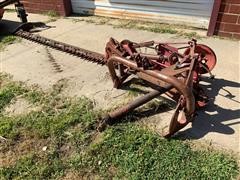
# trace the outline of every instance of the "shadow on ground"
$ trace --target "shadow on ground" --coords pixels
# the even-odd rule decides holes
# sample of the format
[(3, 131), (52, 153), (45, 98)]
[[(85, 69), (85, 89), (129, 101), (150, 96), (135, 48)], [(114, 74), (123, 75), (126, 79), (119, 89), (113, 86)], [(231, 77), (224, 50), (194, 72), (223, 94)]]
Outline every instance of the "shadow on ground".
[[(233, 110), (228, 108), (228, 101), (232, 101), (236, 102), (236, 104), (240, 105), (240, 102), (234, 99), (236, 96), (230, 92), (225, 89), (228, 87), (240, 88), (240, 83), (227, 80), (223, 79), (215, 79), (208, 85), (203, 86), (206, 90), (210, 98), (209, 104), (207, 105), (205, 109), (198, 111), (198, 116), (194, 122), (192, 123), (192, 127), (182, 132), (178, 133), (177, 137), (179, 137), (189, 139), (198, 139), (203, 137), (210, 132), (215, 132), (223, 134), (228, 134), (226, 135), (234, 134), (235, 132), (233, 128), (230, 127), (233, 125), (240, 124), (240, 109)], [(215, 103), (215, 100), (217, 96), (222, 96), (227, 99), (226, 100), (226, 104), (223, 108)], [(226, 95), (220, 94), (220, 89), (228, 93)], [(211, 79), (204, 78), (204, 81), (210, 83)], [(235, 122), (231, 122), (227, 123), (227, 122), (232, 120), (236, 120)]]
[(12, 34), (14, 31), (21, 23), (19, 22), (7, 20), (1, 20), (0, 23), (0, 34), (1, 36), (8, 35)]
[[(207, 134), (211, 132), (215, 132), (229, 135), (235, 133), (234, 129), (230, 127), (233, 125), (240, 124), (240, 109), (234, 110), (228, 108), (227, 103), (229, 101), (233, 101), (240, 105), (240, 102), (234, 99), (237, 96), (226, 90), (228, 87), (235, 88), (240, 88), (240, 83), (222, 79), (215, 78), (214, 80), (209, 79), (204, 77), (203, 80), (206, 84), (202, 85), (208, 95), (210, 99), (209, 104), (205, 108), (198, 111), (197, 112), (198, 115), (195, 120), (192, 124), (192, 127), (180, 132), (175, 135), (176, 138), (185, 139), (199, 139), (203, 137)], [(166, 112), (171, 110), (175, 108), (175, 103), (167, 98), (164, 98), (165, 104), (161, 105), (157, 108), (153, 107), (146, 109), (135, 110), (134, 112), (127, 116), (127, 118), (122, 122), (136, 121), (141, 118), (150, 117), (160, 113)], [(144, 91), (135, 87), (131, 88), (129, 85), (132, 83), (148, 87), (145, 83), (140, 82), (136, 80), (134, 80), (126, 83), (122, 89), (129, 91), (135, 91), (141, 94), (145, 94), (149, 91)], [(223, 96), (226, 100), (226, 106), (222, 107), (216, 104), (215, 100), (217, 96)], [(226, 95), (221, 94), (219, 90), (225, 91)], [(238, 120), (234, 122), (225, 123), (232, 120)]]

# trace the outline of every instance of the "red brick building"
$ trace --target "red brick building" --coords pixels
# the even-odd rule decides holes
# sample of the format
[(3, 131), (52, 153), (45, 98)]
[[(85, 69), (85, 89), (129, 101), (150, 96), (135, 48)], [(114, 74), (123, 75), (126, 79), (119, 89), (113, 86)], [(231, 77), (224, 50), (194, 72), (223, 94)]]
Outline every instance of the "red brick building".
[[(204, 27), (208, 29), (208, 36), (215, 35), (228, 37), (239, 38), (240, 40), (240, 0), (219, 0), (199, 1), (195, 0), (189, 1), (182, 1), (174, 4), (174, 2), (170, 3), (170, 2), (160, 0), (158, 1), (151, 1), (145, 0), (140, 2), (146, 4), (140, 4), (130, 0), (128, 4), (124, 4), (124, 2), (118, 4), (103, 0), (104, 1), (84, 0), (86, 1), (76, 0), (22, 0), (28, 12), (39, 13), (46, 12), (52, 10), (57, 12), (63, 16), (67, 16), (71, 14), (73, 9), (74, 13), (82, 12), (88, 14), (90, 13), (99, 15), (116, 17), (114, 16), (124, 16), (129, 17), (136, 16), (144, 16), (144, 12), (149, 18), (157, 17), (155, 11), (156, 12), (158, 11), (164, 15), (167, 14), (171, 17), (171, 15), (176, 15), (180, 17), (180, 24), (182, 17), (183, 21), (186, 16), (191, 17), (187, 21), (192, 18), (192, 22), (197, 21), (201, 22)], [(165, 20), (168, 22), (177, 18), (170, 18)], [(160, 16), (159, 20), (163, 19), (167, 16)], [(155, 14), (151, 16), (148, 15), (155, 12)], [(196, 14), (198, 15), (198, 19), (195, 18)], [(140, 11), (135, 11), (136, 8)], [(146, 9), (150, 7), (149, 11)], [(204, 20), (208, 17), (207, 21)], [(118, 10), (122, 8), (122, 11)], [(163, 3), (164, 7), (161, 6)]]
[(23, 0), (20, 2), (23, 2), (25, 7), (26, 8), (28, 12), (35, 13), (42, 13), (50, 11), (54, 11), (58, 13), (62, 16), (67, 16), (71, 14), (72, 13), (71, 0)]
[(240, 39), (240, 0), (215, 0), (215, 4), (214, 5), (212, 14), (208, 30), (208, 35), (217, 35), (227, 37), (231, 37)]

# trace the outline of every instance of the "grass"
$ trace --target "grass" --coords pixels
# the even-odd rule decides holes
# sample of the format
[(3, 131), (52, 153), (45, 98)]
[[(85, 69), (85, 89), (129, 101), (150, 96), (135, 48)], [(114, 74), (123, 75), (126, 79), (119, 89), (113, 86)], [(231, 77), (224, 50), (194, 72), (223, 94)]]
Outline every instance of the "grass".
[[(30, 87), (22, 83), (12, 81), (7, 75), (0, 75), (0, 138), (1, 147), (0, 150), (0, 156), (2, 164), (0, 164), (0, 179), (56, 179), (67, 177), (71, 179), (68, 175), (69, 172), (76, 174), (78, 179), (84, 178), (101, 179), (197, 179), (234, 179), (239, 172), (237, 163), (235, 158), (231, 155), (216, 151), (209, 151), (200, 149), (196, 150), (192, 149), (189, 144), (176, 139), (167, 140), (160, 137), (160, 136), (136, 123), (126, 121), (123, 123), (108, 128), (105, 132), (101, 133), (96, 132), (97, 120), (101, 114), (95, 110), (92, 101), (84, 97), (76, 98), (64, 97), (61, 93), (67, 82), (63, 80), (54, 85), (52, 89), (47, 92), (43, 92), (37, 87)], [(40, 107), (26, 114), (18, 115), (11, 115), (4, 113), (4, 108), (18, 99), (19, 97), (24, 98), (34, 105)]]
[(56, 178), (64, 174), (64, 167), (61, 163), (59, 159), (57, 154), (53, 153), (49, 153), (48, 156), (47, 156), (43, 158), (39, 157), (34, 154), (30, 154), (21, 158), (15, 165), (14, 168), (6, 168), (0, 172), (2, 176), (2, 178), (9, 179), (13, 179), (11, 178), (18, 179), (41, 179)]
[(42, 13), (43, 15), (48, 16), (49, 20), (48, 18), (47, 22), (44, 23), (47, 23), (54, 22), (60, 18), (60, 16), (58, 12), (53, 10), (52, 10)]
[(4, 50), (4, 48), (8, 45), (12, 44), (16, 42), (18, 42), (21, 40), (15, 36), (10, 35), (8, 36), (0, 36), (0, 51), (3, 50)]
[(59, 15), (58, 12), (54, 11), (55, 10), (51, 10), (49, 11), (48, 11), (44, 13), (43, 14), (52, 18), (56, 18), (60, 16)]
[[(178, 25), (168, 24), (153, 22), (144, 21), (132, 20), (120, 19), (105, 17), (91, 16), (89, 17), (85, 17), (81, 19), (73, 19), (73, 22), (77, 23), (82, 21), (93, 24), (98, 25), (110, 25), (114, 27), (115, 28), (132, 29), (141, 30), (158, 33), (163, 33), (174, 34), (180, 37), (189, 38), (187, 39), (195, 38), (199, 39), (203, 37), (201, 36), (196, 32), (194, 32), (198, 29), (193, 27), (188, 27), (184, 25)], [(193, 32), (188, 32), (184, 31), (184, 29), (188, 29), (189, 30)]]
[(146, 93), (144, 89), (139, 85), (135, 84), (131, 84), (130, 86), (129, 84), (128, 95), (130, 97), (137, 97), (139, 94)]
[[(188, 145), (176, 140), (169, 141), (161, 138), (157, 135), (147, 130), (132, 124), (124, 124), (126, 125), (121, 125), (108, 129), (105, 133), (104, 139), (101, 143), (92, 145), (90, 149), (85, 157), (73, 156), (70, 161), (73, 167), (77, 169), (87, 169), (92, 173), (99, 173), (109, 178), (115, 176), (119, 178), (134, 179), (211, 179), (230, 179), (234, 176), (230, 172), (237, 175), (237, 164), (230, 158), (226, 158), (223, 154), (219, 153), (198, 151), (193, 151)], [(114, 169), (114, 174), (112, 174), (112, 169)]]
[(4, 11), (10, 13), (16, 13), (16, 10), (15, 9), (5, 8), (4, 7)]

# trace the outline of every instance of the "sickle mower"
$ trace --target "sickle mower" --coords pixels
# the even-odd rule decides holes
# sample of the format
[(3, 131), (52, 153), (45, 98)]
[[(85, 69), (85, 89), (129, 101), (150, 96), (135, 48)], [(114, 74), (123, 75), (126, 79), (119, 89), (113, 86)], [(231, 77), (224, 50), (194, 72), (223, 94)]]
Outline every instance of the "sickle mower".
[[(214, 51), (206, 45), (200, 44), (194, 39), (187, 42), (171, 43), (165, 43), (152, 41), (141, 43), (137, 43), (126, 40), (119, 42), (111, 37), (105, 48), (105, 54), (101, 54), (64, 43), (49, 39), (30, 32), (32, 28), (39, 26), (39, 23), (24, 23), (14, 31), (14, 34), (21, 37), (41, 44), (76, 56), (83, 59), (102, 65), (107, 65), (115, 88), (120, 88), (130, 75), (135, 75), (147, 82), (153, 91), (118, 109), (110, 113), (100, 121), (98, 130), (102, 131), (106, 126), (111, 124), (136, 108), (141, 106), (164, 93), (177, 103), (177, 105), (170, 121), (169, 129), (164, 136), (166, 137), (170, 137), (189, 123), (193, 121), (197, 110), (202, 107), (206, 106), (208, 101), (208, 97), (205, 93), (200, 84), (201, 78), (203, 74), (210, 74), (210, 78), (214, 78), (211, 72), (215, 66), (217, 61)], [(143, 54), (142, 49), (151, 51), (151, 53), (144, 52)]]
[[(201, 77), (204, 74), (209, 73), (211, 78), (214, 78), (211, 72), (216, 64), (216, 56), (212, 49), (205, 45), (196, 43), (198, 42), (194, 39), (188, 42), (178, 43), (164, 43), (152, 41), (141, 43), (136, 43), (126, 40), (119, 42), (111, 38), (106, 47), (106, 62), (115, 88), (120, 88), (126, 79), (132, 74), (136, 75), (141, 79), (145, 80), (154, 90), (130, 103), (129, 104), (110, 113), (104, 118), (100, 128), (104, 128), (106, 124), (110, 124), (119, 118), (136, 108), (146, 103), (164, 93), (166, 94), (177, 103), (177, 105), (170, 122), (169, 129), (164, 136), (168, 138), (184, 127), (190, 122), (192, 122), (196, 113), (196, 110), (206, 105), (208, 101), (208, 97), (204, 92), (200, 85)], [(153, 50), (154, 53), (141, 53), (142, 48)], [(183, 53), (178, 52), (181, 50)], [(180, 45), (180, 47), (175, 47)]]

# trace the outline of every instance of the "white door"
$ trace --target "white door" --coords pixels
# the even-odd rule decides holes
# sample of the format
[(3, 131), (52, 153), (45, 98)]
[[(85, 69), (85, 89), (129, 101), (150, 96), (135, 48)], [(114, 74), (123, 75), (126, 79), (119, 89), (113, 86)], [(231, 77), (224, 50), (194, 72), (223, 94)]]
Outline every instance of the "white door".
[(162, 22), (178, 23), (189, 24), (193, 26), (199, 27), (206, 28), (208, 27), (209, 21), (211, 14), (214, 0), (72, 0), (73, 13), (90, 14), (104, 16), (124, 18), (143, 19), (152, 20), (156, 20)]

